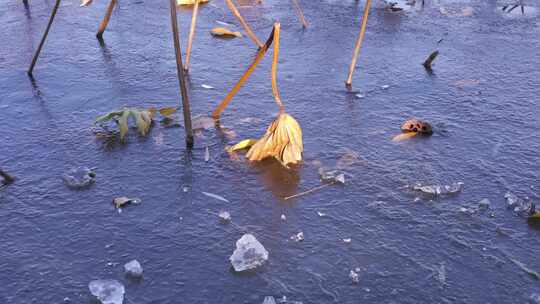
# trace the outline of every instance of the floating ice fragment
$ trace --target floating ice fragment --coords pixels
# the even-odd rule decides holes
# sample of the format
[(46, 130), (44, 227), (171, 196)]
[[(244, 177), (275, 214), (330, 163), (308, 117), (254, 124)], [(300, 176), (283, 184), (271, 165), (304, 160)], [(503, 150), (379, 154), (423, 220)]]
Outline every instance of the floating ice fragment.
[(124, 270), (125, 274), (134, 277), (141, 277), (143, 273), (143, 269), (140, 263), (136, 260), (132, 260), (124, 265)]
[(86, 167), (79, 167), (69, 170), (68, 172), (64, 173), (62, 177), (64, 182), (69, 188), (76, 189), (83, 189), (88, 187), (94, 183), (96, 175), (93, 170)]
[(354, 284), (358, 284), (359, 282), (359, 274), (354, 270), (350, 270), (349, 276)]
[(122, 304), (124, 299), (125, 288), (120, 282), (116, 280), (105, 279), (103, 280), (94, 280), (89, 283), (89, 289), (92, 295), (93, 295), (103, 304)]
[(220, 211), (218, 215), (222, 223), (227, 223), (231, 221), (231, 216), (229, 212), (225, 211)]
[(253, 235), (249, 234), (244, 234), (236, 243), (236, 249), (230, 257), (230, 261), (235, 270), (235, 271), (239, 272), (256, 268), (263, 265), (268, 259), (268, 251), (264, 247)]
[(303, 232), (300, 232), (292, 236), (291, 237), (290, 239), (295, 241), (298, 242), (302, 241), (304, 240), (304, 236)]
[(464, 184), (465, 183), (459, 182), (455, 183), (453, 183), (449, 185), (428, 185), (416, 184), (412, 186), (412, 189), (423, 193), (435, 196), (446, 195), (456, 194), (462, 191)]
[(276, 304), (276, 302), (273, 296), (266, 296), (263, 302), (263, 304)]
[(204, 192), (201, 193), (209, 197), (222, 201), (229, 203), (230, 201), (219, 195), (207, 192), (202, 191)]

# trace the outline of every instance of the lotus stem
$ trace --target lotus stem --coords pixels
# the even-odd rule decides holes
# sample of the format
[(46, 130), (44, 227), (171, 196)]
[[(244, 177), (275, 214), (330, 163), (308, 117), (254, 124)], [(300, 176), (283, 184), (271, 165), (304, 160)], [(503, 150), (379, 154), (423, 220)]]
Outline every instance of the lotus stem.
[(117, 2), (117, 0), (111, 0), (108, 5), (106, 13), (99, 26), (98, 32), (97, 32), (96, 36), (98, 39), (102, 39), (103, 34), (105, 31), (109, 22), (111, 16), (114, 8)]
[(212, 116), (215, 120), (219, 119), (221, 114), (242, 86), (247, 80), (253, 72), (256, 67), (264, 57), (268, 49), (272, 43), (274, 38), (275, 32), (275, 27), (271, 33), (266, 42), (259, 50), (253, 62), (227, 95), (216, 108), (213, 112)]
[(196, 0), (194, 6), (192, 16), (190, 31), (189, 36), (187, 49), (186, 54), (186, 60), (184, 68), (186, 72), (187, 71), (189, 70), (190, 59), (191, 55), (192, 45), (195, 33), (196, 23), (198, 12), (199, 4), (200, 0)]
[(327, 183), (313, 188), (306, 191), (289, 196), (285, 197), (284, 200), (288, 200), (290, 199), (299, 197), (319, 190), (334, 184), (336, 183), (336, 181), (332, 181), (334, 182)]
[(298, 0), (292, 0), (293, 4), (298, 15), (303, 26), (303, 28), (307, 28), (308, 27), (308, 23), (306, 20), (300, 5), (299, 4)]
[(183, 111), (185, 131), (186, 135), (186, 144), (188, 148), (193, 147), (193, 134), (190, 110), (189, 100), (187, 92), (185, 76), (182, 64), (181, 50), (180, 46), (178, 29), (176, 7), (176, 0), (170, 0), (171, 28), (172, 26), (173, 42), (175, 51), (175, 55), (177, 68), (177, 73), (181, 94)]
[(280, 113), (284, 113), (285, 111), (278, 89), (277, 84), (277, 68), (279, 56), (280, 29), (280, 23), (276, 22), (273, 29), (274, 35), (273, 58), (271, 70), (271, 74), (272, 92), (276, 102), (278, 104)]
[(260, 50), (263, 46), (263, 45), (253, 32), (251, 28), (243, 18), (233, 2), (233, 0), (226, 0), (226, 2), (228, 6), (231, 11), (243, 26), (247, 34), (253, 41), (257, 46)]
[(350, 66), (348, 76), (346, 82), (346, 86), (349, 90), (352, 86), (352, 79), (356, 64), (357, 60), (361, 47), (365, 34), (368, 18), (370, 8), (371, 4), (371, 0), (366, 0), (366, 2), (362, 20), (360, 32), (356, 41), (354, 52)]
[(42, 48), (45, 42), (53, 22), (59, 6), (61, 1), (62, 0), (56, 0), (55, 5), (53, 9), (46, 28), (39, 45), (35, 53), (32, 61), (28, 71), (27, 74), (32, 75), (34, 67), (37, 61), (40, 54)]

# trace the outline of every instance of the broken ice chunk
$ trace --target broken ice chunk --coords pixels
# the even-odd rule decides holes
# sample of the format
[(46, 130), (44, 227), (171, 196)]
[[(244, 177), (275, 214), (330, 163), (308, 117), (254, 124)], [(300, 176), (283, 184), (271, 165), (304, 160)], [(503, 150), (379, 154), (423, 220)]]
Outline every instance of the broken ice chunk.
[(115, 280), (103, 279), (105, 280), (94, 280), (89, 283), (89, 289), (92, 295), (93, 295), (103, 304), (123, 304), (125, 290), (123, 285), (119, 281)]
[(227, 223), (231, 221), (231, 216), (229, 212), (225, 211), (220, 211), (218, 215), (222, 223)]
[(351, 279), (353, 283), (358, 284), (359, 282), (359, 274), (354, 270), (350, 270), (349, 276)]
[(268, 252), (260, 242), (251, 234), (244, 234), (236, 243), (236, 249), (230, 257), (230, 261), (235, 270), (235, 271), (239, 272), (256, 268), (263, 265), (268, 259)]
[(298, 242), (302, 241), (304, 240), (304, 236), (303, 232), (300, 232), (292, 236), (291, 237), (290, 239), (295, 241)]
[(83, 189), (88, 187), (94, 183), (96, 175), (93, 170), (86, 167), (79, 167), (69, 170), (68, 172), (64, 173), (62, 177), (64, 182), (69, 188), (76, 189)]
[(143, 273), (143, 269), (140, 263), (136, 260), (132, 260), (124, 265), (124, 268), (125, 274), (136, 278), (139, 277), (141, 277)]
[(412, 189), (423, 193), (435, 196), (446, 195), (456, 194), (462, 191), (464, 184), (465, 183), (459, 182), (455, 183), (453, 183), (449, 185), (428, 185), (416, 184), (412, 186)]
[(263, 304), (276, 304), (276, 302), (273, 296), (266, 296), (263, 302)]

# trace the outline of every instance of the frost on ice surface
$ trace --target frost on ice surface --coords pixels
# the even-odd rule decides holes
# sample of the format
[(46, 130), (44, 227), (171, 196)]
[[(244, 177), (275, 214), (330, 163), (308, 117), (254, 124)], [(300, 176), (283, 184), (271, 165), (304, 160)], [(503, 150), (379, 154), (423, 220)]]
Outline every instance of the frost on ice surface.
[(256, 268), (264, 264), (268, 258), (268, 251), (264, 247), (253, 235), (249, 234), (244, 234), (236, 243), (236, 249), (230, 257), (231, 263), (235, 270), (235, 271), (239, 272)]
[(141, 277), (143, 273), (143, 269), (140, 263), (136, 260), (132, 260), (124, 265), (124, 270), (127, 275), (134, 277)]
[(115, 280), (106, 280), (94, 280), (89, 283), (89, 289), (92, 295), (94, 295), (103, 304), (123, 304), (125, 290), (123, 285), (119, 281)]

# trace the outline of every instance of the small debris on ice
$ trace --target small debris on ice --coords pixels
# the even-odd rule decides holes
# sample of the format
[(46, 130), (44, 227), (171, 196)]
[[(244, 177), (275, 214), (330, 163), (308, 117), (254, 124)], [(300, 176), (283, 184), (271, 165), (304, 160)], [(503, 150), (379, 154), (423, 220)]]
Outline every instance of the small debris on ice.
[(68, 172), (64, 173), (62, 177), (64, 182), (69, 188), (76, 189), (82, 189), (86, 188), (90, 186), (95, 182), (96, 174), (93, 170), (86, 167), (80, 167), (69, 170)]
[(200, 86), (205, 89), (214, 89), (214, 87), (209, 85), (203, 84)]
[(140, 263), (136, 260), (132, 260), (124, 265), (124, 270), (125, 274), (136, 278), (141, 277), (143, 273), (143, 269)]
[(281, 219), (282, 221), (286, 221), (286, 217), (283, 213), (281, 216)]
[(251, 234), (244, 234), (236, 243), (236, 249), (230, 257), (230, 261), (235, 270), (235, 271), (239, 272), (256, 268), (263, 265), (268, 259), (268, 252), (260, 242)]
[(204, 195), (224, 202), (230, 203), (230, 201), (219, 195), (207, 192), (202, 191), (204, 192), (201, 193), (204, 194)]
[(298, 242), (302, 241), (304, 240), (304, 236), (303, 232), (300, 232), (290, 237), (290, 239), (295, 241)]
[(342, 239), (344, 243), (351, 243), (352, 239), (350, 238), (346, 238)]
[(210, 159), (210, 155), (208, 146), (206, 146), (205, 149), (205, 153), (204, 158), (205, 162), (208, 162)]
[(218, 215), (222, 223), (227, 223), (231, 221), (231, 216), (229, 212), (225, 211), (220, 211)]
[(448, 185), (428, 185), (416, 184), (411, 187), (413, 191), (414, 190), (426, 194), (435, 196), (456, 194), (462, 191), (464, 184), (465, 183), (459, 182), (455, 183)]
[(123, 285), (119, 281), (115, 280), (103, 279), (105, 280), (94, 280), (89, 283), (89, 289), (92, 295), (93, 295), (103, 304), (122, 304), (124, 299), (125, 289)]
[(273, 296), (266, 296), (263, 302), (263, 304), (276, 304), (276, 302)]
[(325, 213), (317, 211), (318, 216), (320, 217), (324, 217), (327, 215)]
[(349, 276), (352, 281), (354, 284), (358, 284), (359, 282), (359, 276), (358, 272), (354, 270), (350, 270)]
[(345, 184), (345, 175), (342, 173), (336, 170), (327, 171), (323, 168), (322, 167), (318, 169), (318, 172), (321, 180), (326, 183), (336, 183)]
[(389, 88), (391, 86), (387, 85), (383, 85), (382, 84), (381, 89), (385, 90)]
[(510, 192), (507, 192), (504, 197), (506, 198), (508, 207), (512, 209), (516, 213), (520, 214), (521, 215), (528, 214), (532, 207), (532, 202), (530, 202), (528, 198), (523, 199), (518, 197), (514, 194)]
[(142, 199), (136, 198), (119, 197), (114, 199), (113, 198), (113, 203), (118, 210), (126, 205), (133, 204), (139, 204), (143, 201), (140, 200)]

